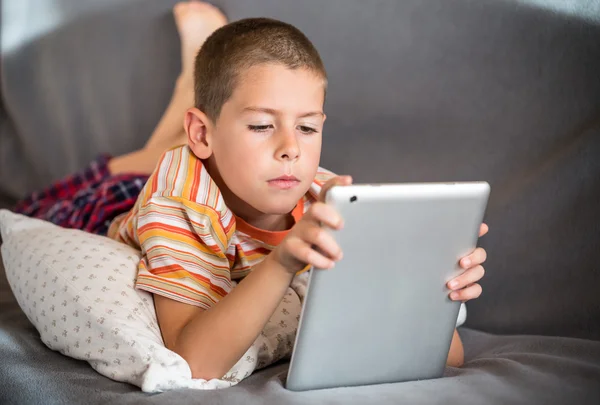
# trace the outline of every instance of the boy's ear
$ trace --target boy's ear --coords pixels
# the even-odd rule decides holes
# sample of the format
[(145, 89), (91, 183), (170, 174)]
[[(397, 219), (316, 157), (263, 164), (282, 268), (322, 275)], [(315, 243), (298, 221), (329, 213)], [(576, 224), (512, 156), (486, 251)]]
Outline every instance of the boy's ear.
[(197, 108), (191, 108), (186, 111), (184, 123), (184, 128), (188, 137), (188, 144), (190, 148), (199, 159), (208, 159), (212, 154), (211, 139), (213, 128), (212, 122), (210, 120), (202, 111)]

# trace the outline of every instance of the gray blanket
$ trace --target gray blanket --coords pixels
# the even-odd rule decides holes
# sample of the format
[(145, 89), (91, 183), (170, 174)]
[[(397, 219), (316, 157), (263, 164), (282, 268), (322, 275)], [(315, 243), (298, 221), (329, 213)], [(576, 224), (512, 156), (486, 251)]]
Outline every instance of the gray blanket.
[(596, 405), (600, 403), (600, 342), (573, 338), (534, 336), (497, 336), (468, 329), (460, 330), (466, 350), (466, 364), (461, 369), (447, 368), (444, 378), (433, 380), (314, 391), (298, 393), (286, 390), (283, 385), (289, 363), (281, 363), (259, 372), (233, 388), (215, 391), (182, 390), (152, 395), (144, 394), (136, 387), (112, 381), (96, 373), (87, 363), (71, 359), (46, 348), (40, 340), (37, 332), (19, 308), (10, 290), (3, 269), (0, 268), (0, 367), (0, 404), (93, 404), (108, 403), (131, 404), (137, 403), (212, 404), (361, 404), (509, 404), (559, 404)]

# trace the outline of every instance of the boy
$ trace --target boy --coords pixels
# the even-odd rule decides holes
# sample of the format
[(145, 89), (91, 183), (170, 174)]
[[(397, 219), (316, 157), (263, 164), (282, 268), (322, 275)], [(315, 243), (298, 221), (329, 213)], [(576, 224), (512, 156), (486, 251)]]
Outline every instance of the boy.
[[(329, 187), (348, 185), (352, 180), (348, 176), (337, 177), (319, 167), (322, 128), (325, 118), (323, 107), (327, 80), (325, 70), (316, 49), (300, 31), (290, 25), (270, 19), (248, 19), (222, 26), (208, 38), (195, 59), (195, 107), (186, 111), (184, 125), (188, 144), (168, 151), (162, 157), (131, 211), (113, 222), (108, 235), (143, 251), (135, 286), (153, 293), (158, 320), (165, 345), (182, 356), (189, 364), (193, 377), (205, 379), (220, 378), (235, 364), (255, 340), (283, 297), (296, 274), (311, 266), (331, 268), (344, 254), (322, 226), (337, 230), (343, 226), (343, 220), (334, 209), (321, 202)], [(476, 283), (483, 275), (484, 250), (480, 248), (460, 263), (467, 271), (449, 284), (452, 299), (462, 301), (478, 297), (482, 289)], [(463, 363), (462, 342), (455, 332), (447, 364), (457, 366)], [(483, 225), (481, 235), (488, 230)]]

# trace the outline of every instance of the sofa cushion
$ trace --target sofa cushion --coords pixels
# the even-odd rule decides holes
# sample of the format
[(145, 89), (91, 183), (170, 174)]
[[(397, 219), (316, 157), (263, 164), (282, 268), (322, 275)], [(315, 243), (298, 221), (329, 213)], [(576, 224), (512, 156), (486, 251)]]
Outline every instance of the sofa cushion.
[[(268, 16), (294, 23), (308, 35), (322, 55), (329, 77), (322, 165), (338, 173), (352, 174), (356, 182), (487, 180), (493, 189), (486, 219), (492, 230), (481, 242), (489, 253), (482, 297), (470, 305), (468, 325), (485, 331), (573, 336), (600, 339), (600, 294), (598, 206), (600, 199), (600, 29), (600, 2), (585, 0), (382, 0), (373, 4), (358, 0), (302, 1), (256, 0), (235, 1), (215, 0), (231, 20), (253, 16)], [(84, 166), (99, 153), (123, 154), (143, 145), (166, 106), (180, 66), (179, 43), (170, 10), (176, 0), (80, 0), (65, 8), (54, 0), (3, 1), (2, 5), (0, 72), (6, 119), (0, 119), (0, 191), (15, 198)]]

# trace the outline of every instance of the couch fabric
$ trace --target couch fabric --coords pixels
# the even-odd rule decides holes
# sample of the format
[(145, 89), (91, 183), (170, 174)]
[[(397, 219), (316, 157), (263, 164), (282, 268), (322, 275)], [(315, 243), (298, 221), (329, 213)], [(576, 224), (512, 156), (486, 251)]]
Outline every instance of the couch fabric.
[[(407, 402), (532, 403), (598, 403), (600, 320), (600, 216), (600, 2), (591, 0), (434, 0), (326, 1), (216, 0), (231, 20), (252, 16), (269, 16), (290, 22), (304, 31), (320, 51), (329, 74), (322, 166), (339, 173), (352, 174), (358, 182), (487, 180), (493, 188), (486, 219), (492, 231), (481, 242), (488, 252), (482, 297), (469, 304), (469, 315), (463, 335), (469, 361), (463, 370), (448, 369), (449, 378), (433, 381), (299, 394), (288, 393), (281, 386), (286, 364), (263, 371), (235, 388), (218, 393), (174, 392), (146, 399), (150, 401), (172, 400), (181, 403), (255, 401), (296, 403), (345, 402), (375, 397), (383, 403)], [(0, 0), (0, 204), (6, 204), (81, 167), (99, 153), (121, 154), (143, 145), (166, 105), (180, 65), (177, 33), (169, 10), (175, 1), (143, 0)], [(0, 350), (5, 361), (0, 362), (0, 402), (28, 403), (43, 398), (52, 401), (134, 402), (142, 397), (130, 387), (102, 378), (85, 365), (46, 350), (16, 305), (2, 275), (0, 279)]]

